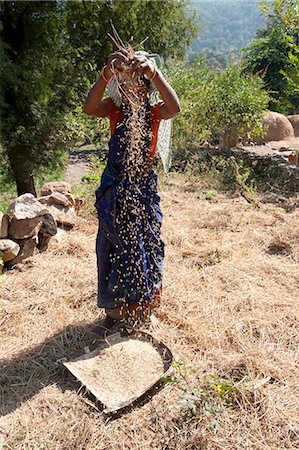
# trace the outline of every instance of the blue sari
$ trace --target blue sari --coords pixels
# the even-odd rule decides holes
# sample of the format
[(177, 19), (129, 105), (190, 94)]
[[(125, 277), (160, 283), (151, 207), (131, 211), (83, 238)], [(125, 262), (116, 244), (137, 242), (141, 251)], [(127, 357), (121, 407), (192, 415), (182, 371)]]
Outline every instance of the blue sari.
[[(157, 174), (152, 170), (146, 171), (149, 148), (149, 132), (148, 138), (142, 141), (141, 150), (143, 157), (143, 171), (132, 177), (126, 175), (124, 158), (129, 144), (128, 129), (125, 121), (117, 127), (108, 144), (109, 148), (107, 165), (102, 176), (100, 186), (95, 190), (96, 200), (95, 204), (99, 221), (99, 227), (96, 242), (97, 265), (98, 271), (98, 306), (102, 308), (115, 308), (124, 304), (130, 307), (145, 305), (155, 299), (161, 290), (162, 282), (162, 269), (164, 254), (164, 243), (161, 239), (160, 234), (162, 222), (162, 215), (157, 186)], [(150, 108), (147, 104), (147, 125), (149, 131)]]

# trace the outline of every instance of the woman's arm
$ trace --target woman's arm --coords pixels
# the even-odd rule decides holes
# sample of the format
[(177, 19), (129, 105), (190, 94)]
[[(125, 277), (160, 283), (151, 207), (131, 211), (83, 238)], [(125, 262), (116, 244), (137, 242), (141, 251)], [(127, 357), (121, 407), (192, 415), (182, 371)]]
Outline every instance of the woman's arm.
[(176, 93), (163, 76), (161, 72), (157, 70), (156, 74), (153, 79), (153, 81), (159, 92), (161, 96), (164, 103), (160, 106), (160, 115), (161, 119), (169, 119), (173, 117), (181, 111), (179, 99)]
[(111, 66), (113, 60), (114, 64), (114, 67), (117, 68), (121, 62), (129, 63), (129, 60), (126, 55), (126, 51), (120, 51), (110, 54), (107, 60), (107, 64), (104, 68), (100, 77), (94, 85), (89, 92), (84, 105), (83, 109), (86, 114), (98, 117), (107, 117), (108, 113), (108, 107), (106, 102), (102, 100), (102, 99), (107, 83), (113, 74), (112, 68)]
[(133, 61), (130, 69), (133, 75), (138, 75), (145, 74), (147, 78), (153, 81), (161, 96), (163, 101), (159, 111), (160, 117), (162, 119), (169, 119), (173, 117), (180, 112), (180, 104), (179, 99), (176, 93), (166, 80), (160, 71), (156, 70), (153, 62), (148, 59), (144, 57), (136, 57)]
[(84, 105), (83, 110), (86, 114), (93, 116), (100, 117), (106, 117), (108, 114), (108, 107), (106, 102), (102, 100), (103, 95), (107, 84), (106, 80), (101, 75), (95, 84), (89, 92)]

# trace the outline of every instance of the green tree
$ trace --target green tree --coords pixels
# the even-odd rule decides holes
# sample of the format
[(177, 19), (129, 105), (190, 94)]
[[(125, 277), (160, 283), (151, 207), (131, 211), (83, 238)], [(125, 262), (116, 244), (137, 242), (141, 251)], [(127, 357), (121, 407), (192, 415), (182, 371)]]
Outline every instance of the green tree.
[(267, 26), (257, 32), (257, 37), (244, 52), (244, 68), (245, 72), (259, 73), (263, 74), (266, 88), (270, 91), (272, 98), (269, 108), (285, 113), (293, 113), (298, 112), (299, 98), (299, 86), (298, 82), (299, 64), (299, 0), (276, 0), (269, 4), (265, 1), (261, 1), (261, 8), (262, 12), (267, 18)]
[(137, 0), (129, 2), (123, 0), (81, 1), (13, 1), (1, 3), (1, 38), (0, 42), (1, 72), (1, 90), (0, 94), (1, 114), (1, 143), (4, 150), (1, 155), (1, 161), (5, 160), (16, 183), (18, 194), (29, 192), (36, 194), (34, 178), (39, 172), (59, 167), (76, 132), (74, 121), (90, 86), (95, 80), (99, 70), (104, 63), (107, 55), (116, 48), (107, 35), (111, 28), (111, 19), (124, 41), (129, 40), (132, 35), (136, 44), (149, 37), (145, 47), (164, 56), (174, 56), (183, 56), (196, 31), (196, 25), (186, 12), (186, 2), (182, 0), (166, 0), (162, 2), (155, 0)]

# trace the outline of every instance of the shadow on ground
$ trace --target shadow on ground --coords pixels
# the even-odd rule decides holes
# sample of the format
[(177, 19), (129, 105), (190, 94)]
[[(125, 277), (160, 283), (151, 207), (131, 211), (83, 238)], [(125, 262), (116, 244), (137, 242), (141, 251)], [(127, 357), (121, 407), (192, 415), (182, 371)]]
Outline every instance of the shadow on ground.
[[(81, 326), (69, 326), (63, 331), (53, 336), (34, 348), (29, 353), (23, 352), (18, 355), (13, 359), (0, 361), (0, 386), (1, 392), (0, 415), (4, 416), (14, 411), (25, 401), (32, 397), (41, 389), (49, 385), (56, 384), (62, 391), (69, 390), (81, 391), (96, 404), (99, 410), (103, 410), (103, 405), (89, 392), (84, 387), (82, 391), (82, 384), (63, 366), (63, 361), (75, 358), (85, 353), (85, 347), (88, 347), (91, 351), (98, 347), (99, 341), (99, 337), (93, 331), (99, 320), (97, 320), (87, 325)], [(156, 394), (165, 385), (159, 380), (154, 386), (131, 404), (114, 413), (109, 414), (110, 420), (115, 419), (129, 412), (137, 405), (141, 406), (148, 402), (154, 394)]]
[(80, 326), (70, 326), (61, 332), (49, 338), (28, 352), (24, 351), (20, 353), (12, 359), (0, 360), (0, 383), (1, 395), (0, 412), (2, 416), (11, 413), (21, 405), (23, 401), (35, 395), (39, 390), (48, 385), (55, 384), (60, 387), (63, 391), (67, 389), (78, 389), (80, 385), (68, 372), (61, 363), (64, 358), (68, 359), (78, 356), (84, 352), (84, 347), (94, 345), (97, 337), (92, 330), (98, 322), (97, 320), (89, 324)]
[(106, 150), (101, 149), (97, 149), (92, 146), (91, 145), (89, 149), (88, 147), (90, 146), (84, 146), (84, 148), (83, 149), (77, 148), (74, 149), (69, 152), (69, 160), (71, 164), (77, 162), (84, 162), (88, 163), (89, 162), (89, 158), (93, 156), (101, 156), (105, 153), (108, 153), (104, 151)]

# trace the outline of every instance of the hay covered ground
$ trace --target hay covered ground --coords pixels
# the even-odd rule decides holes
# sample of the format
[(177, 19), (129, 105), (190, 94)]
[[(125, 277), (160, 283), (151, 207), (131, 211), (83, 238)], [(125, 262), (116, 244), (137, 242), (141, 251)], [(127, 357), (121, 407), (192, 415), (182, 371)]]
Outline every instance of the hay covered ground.
[(209, 195), (200, 180), (180, 174), (171, 174), (162, 179), (160, 190), (164, 215), (163, 235), (167, 246), (162, 304), (157, 312), (162, 326), (153, 334), (170, 347), (176, 358), (198, 369), (198, 381), (207, 373), (214, 373), (232, 381), (239, 393), (238, 400), (231, 405), (224, 406), (218, 420), (221, 429), (209, 430), (210, 420), (200, 412), (194, 417), (184, 420), (176, 408), (179, 391), (175, 385), (168, 384), (147, 402), (114, 419), (107, 418), (78, 384), (62, 370), (60, 360), (81, 351), (95, 339), (91, 329), (101, 316), (96, 305), (96, 288), (95, 241), (97, 224), (94, 216), (82, 218), (61, 244), (53, 241), (47, 253), (36, 255), (14, 270), (6, 272), (0, 278), (1, 398), (0, 449), (95, 449), (99, 450), (142, 449), (172, 450), (219, 449), (284, 449), (299, 448), (299, 354), (299, 301), (299, 209), (285, 210), (269, 203), (261, 203), (258, 209), (238, 194), (226, 193)]

